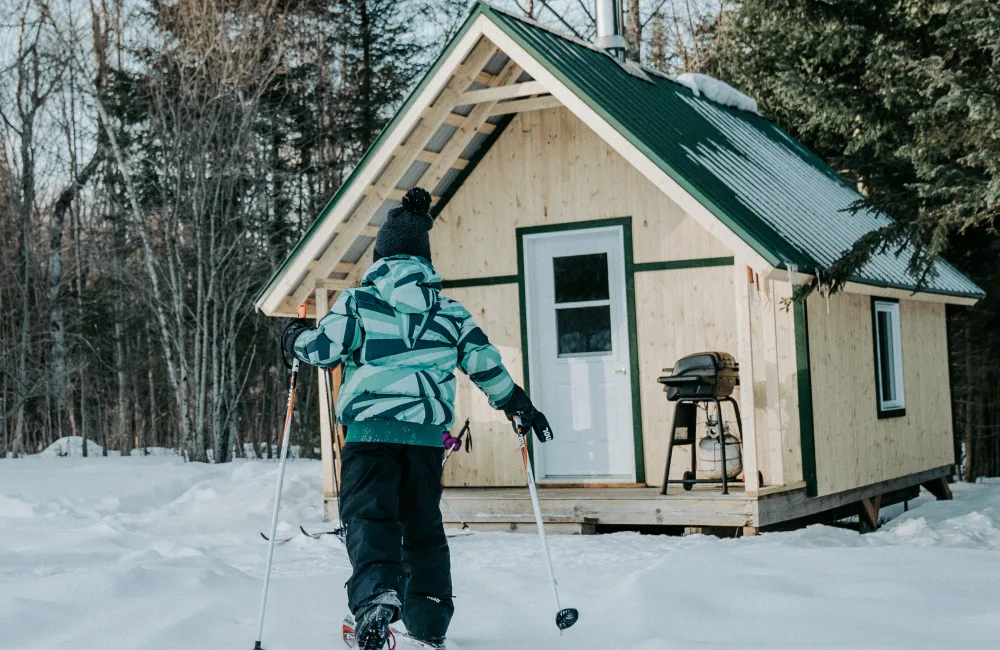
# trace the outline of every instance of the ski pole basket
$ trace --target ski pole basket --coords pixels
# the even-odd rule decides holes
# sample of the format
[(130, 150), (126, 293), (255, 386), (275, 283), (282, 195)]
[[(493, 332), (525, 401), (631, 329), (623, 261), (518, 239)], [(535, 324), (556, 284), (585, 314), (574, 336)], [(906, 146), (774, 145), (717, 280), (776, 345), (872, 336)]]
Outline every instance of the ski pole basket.
[[(722, 493), (727, 495), (730, 481), (728, 477), (722, 403), (728, 403), (732, 407), (739, 434), (739, 441), (742, 445), (742, 423), (738, 404), (732, 396), (733, 391), (739, 384), (739, 366), (732, 355), (724, 352), (703, 352), (683, 357), (676, 362), (673, 368), (663, 369), (671, 374), (659, 377), (657, 382), (663, 385), (669, 401), (676, 402), (670, 433), (661, 495), (667, 495), (668, 484), (682, 484), (685, 490), (691, 490), (696, 483), (722, 484)], [(699, 407), (703, 405), (707, 415), (709, 407), (714, 406), (714, 420), (721, 435), (721, 478), (697, 479), (696, 433)], [(691, 446), (691, 459), (690, 470), (685, 472), (682, 479), (669, 479), (673, 450), (676, 445)], [(712, 415), (706, 417), (711, 421)]]

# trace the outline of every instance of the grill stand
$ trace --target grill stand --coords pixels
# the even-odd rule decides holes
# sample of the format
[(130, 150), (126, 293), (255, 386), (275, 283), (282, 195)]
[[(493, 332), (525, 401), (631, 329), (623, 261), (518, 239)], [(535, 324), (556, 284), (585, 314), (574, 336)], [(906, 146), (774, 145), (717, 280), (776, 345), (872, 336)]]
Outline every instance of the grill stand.
[[(727, 468), (725, 436), (722, 414), (722, 402), (727, 402), (733, 406), (739, 434), (739, 441), (742, 446), (742, 424), (740, 412), (737, 401), (731, 397), (718, 398), (713, 396), (707, 397), (686, 397), (677, 399), (668, 444), (668, 449), (661, 495), (667, 495), (668, 484), (684, 484), (686, 489), (691, 489), (686, 486), (700, 483), (721, 484), (723, 488), (722, 494), (727, 495), (729, 482)], [(675, 441), (678, 418), (684, 404), (691, 404), (696, 405), (700, 403), (715, 403), (721, 435), (722, 479), (696, 479), (696, 421), (691, 423), (689, 440)], [(669, 475), (674, 445), (691, 445), (691, 473), (693, 478), (669, 480)]]

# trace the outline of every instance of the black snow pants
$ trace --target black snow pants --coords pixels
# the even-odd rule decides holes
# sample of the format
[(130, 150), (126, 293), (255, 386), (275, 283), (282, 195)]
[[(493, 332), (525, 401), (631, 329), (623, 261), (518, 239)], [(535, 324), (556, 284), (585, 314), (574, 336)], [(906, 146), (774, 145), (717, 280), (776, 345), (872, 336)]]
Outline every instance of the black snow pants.
[(357, 616), (372, 600), (393, 591), (403, 605), (401, 617), (409, 632), (420, 639), (444, 638), (453, 614), (450, 555), (440, 510), (442, 465), (442, 448), (389, 443), (349, 442), (343, 447), (340, 501), (340, 515), (346, 531), (346, 545), (353, 572), (347, 584), (350, 610)]

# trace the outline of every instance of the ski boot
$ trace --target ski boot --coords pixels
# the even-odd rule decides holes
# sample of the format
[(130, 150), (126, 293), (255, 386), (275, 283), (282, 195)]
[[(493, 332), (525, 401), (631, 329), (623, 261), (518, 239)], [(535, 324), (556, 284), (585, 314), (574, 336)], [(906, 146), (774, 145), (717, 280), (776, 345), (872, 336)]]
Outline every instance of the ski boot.
[(358, 614), (355, 635), (355, 641), (360, 650), (383, 650), (390, 634), (389, 626), (391, 622), (397, 618), (401, 605), (397, 596), (391, 591), (375, 598)]

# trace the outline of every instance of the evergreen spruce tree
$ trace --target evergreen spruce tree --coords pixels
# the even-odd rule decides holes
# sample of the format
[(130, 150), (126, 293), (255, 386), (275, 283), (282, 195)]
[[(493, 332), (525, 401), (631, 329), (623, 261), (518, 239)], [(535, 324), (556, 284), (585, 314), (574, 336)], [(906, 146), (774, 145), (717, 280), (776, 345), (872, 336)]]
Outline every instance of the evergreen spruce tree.
[(873, 206), (893, 216), (898, 223), (866, 238), (826, 275), (839, 281), (848, 278), (876, 250), (912, 243), (917, 251), (910, 262), (918, 276), (963, 233), (991, 227), (1000, 210), (1000, 6), (990, 0), (839, 0), (831, 3), (808, 0), (746, 0), (733, 17), (721, 18), (715, 61), (716, 73), (755, 97), (765, 111), (858, 186)]
[(1000, 209), (1000, 3), (990, 0), (744, 0), (738, 8), (719, 16), (712, 26), (716, 34), (710, 71), (757, 98), (764, 112), (810, 147), (859, 188), (870, 205), (893, 216), (898, 222), (863, 239), (822, 275), (836, 282), (848, 279), (877, 250), (899, 251), (912, 244), (911, 270), (922, 278), (933, 258), (943, 254), (986, 289), (988, 297), (972, 310), (950, 310), (950, 343), (957, 446), (967, 479), (1000, 473), (1000, 441), (997, 412), (1000, 351), (997, 314), (1000, 303), (1000, 237), (995, 228)]

